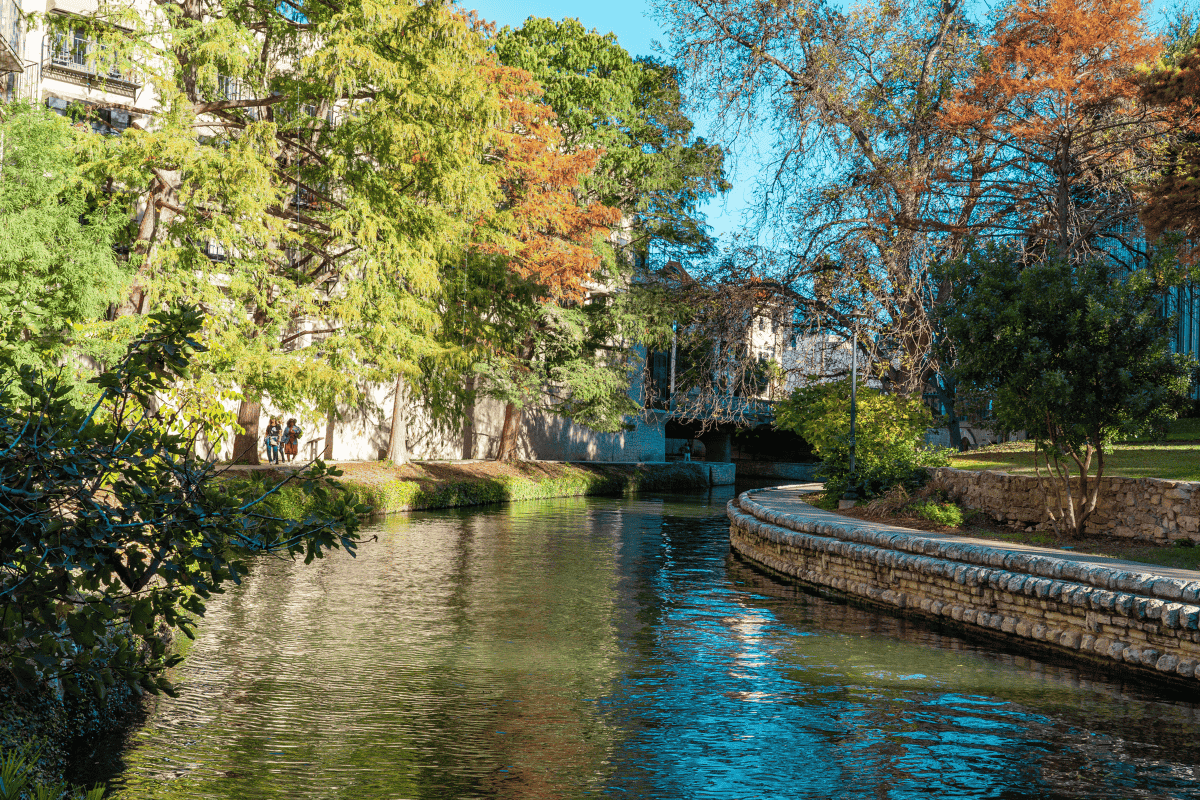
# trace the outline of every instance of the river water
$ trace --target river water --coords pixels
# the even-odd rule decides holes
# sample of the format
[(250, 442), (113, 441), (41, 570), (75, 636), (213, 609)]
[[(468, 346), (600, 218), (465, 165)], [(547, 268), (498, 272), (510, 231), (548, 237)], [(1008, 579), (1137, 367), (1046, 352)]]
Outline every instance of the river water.
[(313, 565), (264, 558), (242, 585), (214, 601), (181, 675), (182, 697), (164, 698), (127, 751), (115, 787), (119, 798), (362, 798), (881, 798), (1200, 798), (1200, 706), (1161, 691), (1130, 689), (1104, 677), (982, 647), (901, 619), (810, 596), (763, 577), (729, 556), (724, 505), (732, 491), (705, 495), (551, 500), (480, 509), (396, 515), (372, 527), (356, 559), (338, 553)]

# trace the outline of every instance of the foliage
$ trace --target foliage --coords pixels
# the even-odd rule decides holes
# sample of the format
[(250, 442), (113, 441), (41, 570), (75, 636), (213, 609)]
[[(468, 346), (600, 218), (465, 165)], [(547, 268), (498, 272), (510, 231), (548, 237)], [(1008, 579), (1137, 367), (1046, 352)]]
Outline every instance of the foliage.
[(916, 502), (910, 506), (911, 511), (920, 517), (936, 524), (952, 527), (960, 527), (964, 521), (964, 516), (961, 508), (953, 503), (927, 500)]
[(1200, 155), (1200, 47), (1194, 40), (1199, 31), (1192, 30), (1190, 19), (1187, 29), (1182, 32), (1184, 41), (1175, 53), (1170, 47), (1164, 57), (1138, 75), (1142, 101), (1156, 108), (1171, 120), (1171, 130), (1164, 132), (1157, 149), (1158, 160), (1157, 171), (1145, 181), (1140, 219), (1150, 237), (1158, 237), (1169, 231), (1182, 232), (1187, 238), (1193, 259), (1200, 230)]
[(1097, 479), (1104, 475), (1105, 459), (1115, 439), (1133, 437), (1152, 428), (1163, 428), (1185, 402), (1196, 364), (1189, 356), (1171, 353), (1167, 340), (1171, 320), (1160, 313), (1161, 290), (1144, 270), (1122, 277), (1105, 264), (1089, 261), (1073, 264), (1057, 257), (1023, 264), (1012, 251), (990, 246), (951, 266), (948, 274), (956, 288), (942, 315), (948, 332), (959, 344), (958, 378), (993, 396), (998, 424), (1009, 430), (1024, 430), (1039, 448), (1050, 479), (1045, 488), (1048, 519), (1065, 532), (1080, 535), (1097, 502), (1098, 482), (1087, 478), (1095, 456)]
[(620, 210), (627, 218), (629, 238), (626, 245), (637, 260), (645, 260), (653, 249), (678, 256), (706, 252), (711, 244), (697, 207), (701, 202), (728, 189), (723, 176), (723, 149), (693, 136), (693, 124), (684, 112), (679, 70), (649, 58), (635, 59), (617, 43), (615, 36), (586, 30), (575, 18), (558, 21), (530, 17), (519, 29), (504, 28), (491, 41), (502, 63), (527, 71), (544, 89), (544, 101), (555, 113), (565, 148), (574, 153), (593, 151), (601, 154), (595, 169), (581, 181), (589, 199)]
[[(443, 354), (435, 339), (441, 266), (462, 252), (476, 217), (494, 205), (497, 181), (484, 157), (500, 109), (495, 90), (486, 77), (484, 40), (469, 18), (448, 3), (405, 1), (382, 6), (361, 0), (254, 2), (225, 6), (172, 1), (152, 4), (144, 14), (105, 3), (95, 16), (69, 21), (98, 37), (121, 69), (135, 65), (158, 103), (155, 113), (115, 137), (92, 136), (87, 147), (89, 176), (126, 189), (110, 201), (127, 214), (144, 207), (130, 249), (139, 277), (131, 304), (134, 312), (186, 302), (210, 310), (202, 337), (209, 349), (198, 356), (200, 400), (211, 404), (231, 384), (244, 393), (243, 434), (234, 447), (256, 462), (258, 403), (267, 394), (278, 409), (316, 407), (322, 411), (364, 402), (368, 383), (415, 370), (419, 359)], [(50, 25), (68, 24), (51, 15)]]
[(41, 372), (6, 357), (0, 364), (0, 561), (0, 665), (24, 692), (56, 680), (71, 695), (90, 692), (103, 699), (110, 686), (129, 686), (136, 692), (174, 691), (163, 672), (178, 659), (169, 655), (163, 633), (178, 629), (190, 637), (192, 616), (203, 615), (205, 600), (245, 573), (244, 558), (264, 551), (304, 556), (307, 563), (333, 547), (354, 548), (359, 510), (352, 495), (330, 496), (333, 472), (320, 465), (294, 480), (313, 500), (314, 512), (301, 520), (285, 520), (264, 510), (262, 496), (238, 492), (214, 479), (214, 468), (194, 455), (195, 432), (182, 409), (161, 402), (166, 387), (187, 377), (190, 358), (204, 346), (195, 338), (204, 318), (193, 309), (152, 313), (148, 332), (130, 345), (124, 359), (93, 380), (100, 397), (90, 409), (73, 400), (61, 376)]
[(37, 755), (27, 750), (15, 749), (13, 750), (0, 750), (0, 800), (101, 800), (105, 793), (105, 787), (98, 783), (89, 789), (68, 786), (63, 783), (46, 783), (37, 779), (34, 769)]
[(504, 237), (493, 243), (477, 231), (475, 252), (505, 256), (505, 266), (517, 279), (535, 284), (540, 295), (553, 301), (582, 301), (585, 282), (598, 274), (603, 260), (595, 247), (619, 221), (620, 212), (593, 199), (578, 199), (582, 180), (593, 171), (604, 151), (593, 149), (572, 152), (568, 149), (553, 109), (536, 101), (541, 90), (524, 71), (495, 64), (492, 71), (502, 101), (503, 119), (488, 157), (497, 163), (503, 196), (495, 212), (485, 216), (481, 225)]
[(885, 394), (874, 388), (860, 386), (856, 394), (855, 474), (852, 481), (850, 473), (850, 383), (846, 380), (799, 387), (776, 408), (776, 427), (794, 431), (810, 442), (823, 463), (818, 475), (826, 479), (826, 491), (839, 494), (851, 488), (862, 497), (873, 497), (897, 485), (912, 489), (929, 479), (926, 467), (946, 465), (946, 457), (940, 450), (924, 447), (924, 433), (932, 424), (932, 415), (919, 400)]
[(0, 234), (0, 348), (13, 363), (48, 365), (57, 363), (70, 343), (76, 340), (74, 327), (103, 317), (109, 305), (120, 301), (129, 276), (112, 251), (120, 228), (127, 223), (127, 217), (100, 203), (97, 190), (86, 183), (79, 165), (78, 137), (85, 136), (47, 108), (23, 102), (0, 104)]
[[(459, 281), (453, 281), (447, 310), (457, 315), (455, 334), (479, 345), (473, 368), (476, 389), (505, 403), (505, 419), (495, 456), (513, 459), (524, 408), (534, 403), (598, 431), (622, 430), (640, 407), (629, 395), (630, 378), (639, 361), (631, 346), (664, 334), (660, 314), (646, 302), (642, 286), (628, 283), (628, 255), (646, 256), (651, 239), (671, 240), (672, 244), (700, 248), (708, 242), (694, 216), (696, 200), (722, 188), (720, 151), (691, 138), (691, 124), (668, 96), (672, 71), (635, 61), (609, 36), (585, 32), (578, 22), (530, 19), (520, 30), (503, 29), (491, 42), (504, 65), (495, 71), (506, 116), (490, 155), (500, 166), (504, 198), (496, 215), (484, 218), (493, 233), (481, 231)], [(493, 234), (497, 228), (516, 242), (505, 249)], [(628, 243), (632, 252), (616, 252)]]
[(505, 420), (495, 456), (505, 460), (515, 457), (517, 437), (525, 407), (550, 395), (549, 409), (600, 430), (618, 430), (638, 407), (628, 396), (629, 358), (606, 348), (619, 321), (597, 286), (615, 277), (612, 253), (604, 241), (620, 214), (582, 191), (582, 181), (592, 172), (603, 150), (567, 148), (553, 110), (535, 101), (540, 91), (523, 71), (497, 65), (494, 70), (505, 113), (490, 156), (497, 164), (504, 198), (494, 213), (484, 216), (477, 227), (472, 252), (464, 260), (459, 279), (448, 286), (448, 326), (474, 353), (474, 388), (505, 403)]
[(1159, 44), (1147, 34), (1140, 0), (1116, 4), (1100, 0), (1016, 0), (999, 15), (970, 84), (959, 88), (938, 118), (938, 124), (963, 135), (975, 135), (994, 148), (995, 157), (958, 176), (958, 185), (982, 186), (977, 212), (983, 219), (977, 230), (997, 238), (1023, 237), (1027, 249), (1041, 257), (1051, 251), (1073, 263), (1081, 259), (1110, 259), (1132, 268), (1143, 266), (1146, 253), (1136, 222), (1138, 207), (1131, 188), (1144, 177), (1148, 149), (1169, 127), (1139, 103), (1134, 69), (1156, 56)]

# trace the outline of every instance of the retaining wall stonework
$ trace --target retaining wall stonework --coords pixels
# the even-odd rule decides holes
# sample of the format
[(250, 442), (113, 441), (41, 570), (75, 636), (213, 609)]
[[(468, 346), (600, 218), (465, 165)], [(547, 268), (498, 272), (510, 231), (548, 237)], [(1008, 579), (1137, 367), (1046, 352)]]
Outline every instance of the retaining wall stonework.
[[(1146, 478), (1105, 477), (1101, 479), (1096, 511), (1087, 521), (1087, 529), (1096, 533), (1163, 542), (1184, 538), (1200, 539), (1200, 483)], [(932, 469), (932, 484), (965, 507), (982, 511), (999, 521), (1022, 527), (1047, 527), (1043, 495), (1036, 478), (991, 471), (976, 472), (947, 468)]]
[(749, 561), (804, 584), (835, 591), (913, 615), (947, 619), (963, 627), (1019, 641), (1029, 641), (1073, 657), (1119, 664), (1126, 668), (1175, 680), (1200, 681), (1200, 574), (1175, 571), (1176, 577), (1131, 569), (1130, 563), (1032, 548), (988, 546), (958, 537), (933, 538), (920, 532), (873, 524), (824, 512), (807, 505), (780, 489), (745, 493), (727, 505), (732, 549)]

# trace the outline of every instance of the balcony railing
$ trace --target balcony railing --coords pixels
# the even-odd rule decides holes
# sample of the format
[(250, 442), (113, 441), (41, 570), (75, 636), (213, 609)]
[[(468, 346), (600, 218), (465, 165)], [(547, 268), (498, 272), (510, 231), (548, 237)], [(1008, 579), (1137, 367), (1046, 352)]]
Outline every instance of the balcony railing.
[(89, 86), (93, 85), (112, 93), (134, 97), (139, 86), (136, 74), (119, 66), (115, 53), (106, 44), (85, 38), (76, 33), (56, 33), (47, 37), (44, 57), (45, 71), (48, 76)]
[(22, 64), (24, 35), (24, 23), (19, 6), (12, 0), (0, 0), (0, 73), (23, 72)]

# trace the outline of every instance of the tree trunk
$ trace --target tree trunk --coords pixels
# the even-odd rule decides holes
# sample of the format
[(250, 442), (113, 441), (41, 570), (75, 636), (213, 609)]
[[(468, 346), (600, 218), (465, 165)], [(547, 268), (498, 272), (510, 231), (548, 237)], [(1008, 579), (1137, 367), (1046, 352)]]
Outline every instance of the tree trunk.
[(407, 440), (407, 430), (405, 414), (405, 402), (406, 386), (402, 375), (397, 375), (395, 382), (393, 408), (391, 422), (387, 457), (395, 465), (401, 465), (407, 463), (408, 459)]
[(256, 465), (261, 463), (259, 456), (259, 422), (261, 414), (261, 401), (243, 400), (239, 407), (237, 423), (243, 432), (236, 434), (234, 439), (232, 463)]
[(514, 460), (516, 456), (516, 447), (524, 409), (510, 402), (505, 406), (505, 415), (496, 457), (497, 461), (507, 461)]
[(474, 423), (475, 417), (475, 408), (473, 394), (476, 379), (472, 376), (467, 378), (466, 385), (468, 396), (471, 400), (471, 404), (464, 415), (462, 434), (462, 459), (475, 459), (475, 427)]
[(336, 410), (332, 408), (328, 413), (322, 458), (326, 461), (333, 461), (334, 430), (337, 417)]

